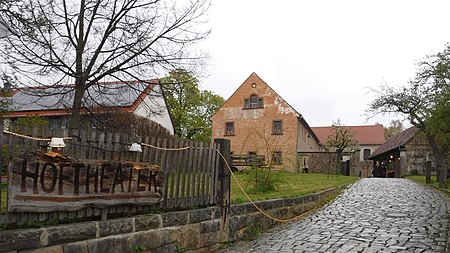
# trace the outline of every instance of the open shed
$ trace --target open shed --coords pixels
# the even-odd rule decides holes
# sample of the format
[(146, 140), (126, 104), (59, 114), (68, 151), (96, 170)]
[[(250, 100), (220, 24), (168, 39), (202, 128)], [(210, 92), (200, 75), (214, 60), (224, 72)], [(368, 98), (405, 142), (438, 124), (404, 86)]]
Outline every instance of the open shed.
[(431, 149), (424, 135), (415, 127), (411, 127), (396, 135), (389, 139), (377, 149), (376, 148), (375, 152), (368, 158), (373, 161), (373, 175), (376, 177), (400, 177), (406, 174), (421, 174), (425, 172), (425, 165), (426, 161), (431, 160)]

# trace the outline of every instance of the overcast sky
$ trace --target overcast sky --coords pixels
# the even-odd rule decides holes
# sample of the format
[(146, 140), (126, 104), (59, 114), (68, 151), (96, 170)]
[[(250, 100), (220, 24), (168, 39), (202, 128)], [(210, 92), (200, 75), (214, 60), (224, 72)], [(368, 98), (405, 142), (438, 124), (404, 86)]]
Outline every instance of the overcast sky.
[(344, 0), (316, 0), (312, 1), (288, 0), (273, 1), (259, 0), (213, 0), (209, 15), (209, 26), (212, 30), (210, 37), (199, 46), (211, 56), (208, 69), (209, 76), (200, 80), (202, 88), (211, 90), (227, 99), (245, 80), (252, 72), (256, 73), (298, 111), (303, 115), (311, 126), (321, 126), (330, 125), (339, 118), (345, 125), (362, 125), (380, 123), (387, 126), (395, 116), (376, 117), (367, 121), (364, 115), (367, 105), (374, 97), (369, 88), (376, 88), (384, 83), (394, 86), (405, 85), (416, 71), (416, 63), (427, 55), (442, 51), (446, 43), (450, 41), (450, 0), (429, 0), (425, 1), (399, 0), (354, 1)]

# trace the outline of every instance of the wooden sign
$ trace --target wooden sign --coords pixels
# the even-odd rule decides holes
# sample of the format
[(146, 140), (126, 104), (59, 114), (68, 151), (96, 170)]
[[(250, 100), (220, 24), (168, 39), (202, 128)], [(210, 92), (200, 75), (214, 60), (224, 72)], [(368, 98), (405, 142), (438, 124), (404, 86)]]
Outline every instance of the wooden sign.
[(140, 163), (105, 161), (78, 161), (62, 156), (51, 157), (46, 154), (29, 152), (19, 155), (13, 158), (9, 164), (8, 211), (31, 212), (66, 211), (78, 210), (88, 206), (98, 206), (122, 204), (152, 204), (161, 201), (163, 188), (164, 176), (160, 166)]

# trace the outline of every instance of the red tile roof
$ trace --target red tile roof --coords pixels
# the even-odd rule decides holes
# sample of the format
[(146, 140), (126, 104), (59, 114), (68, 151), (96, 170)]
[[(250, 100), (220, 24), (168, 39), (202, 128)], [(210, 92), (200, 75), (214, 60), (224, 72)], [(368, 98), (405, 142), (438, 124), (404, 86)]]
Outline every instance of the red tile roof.
[[(345, 126), (352, 130), (355, 134), (356, 139), (358, 140), (360, 145), (380, 145), (385, 142), (384, 131), (383, 125), (367, 125), (365, 126)], [(327, 126), (325, 127), (311, 127), (312, 129), (319, 139), (321, 143), (325, 143), (328, 136), (332, 135), (334, 132), (333, 126)]]

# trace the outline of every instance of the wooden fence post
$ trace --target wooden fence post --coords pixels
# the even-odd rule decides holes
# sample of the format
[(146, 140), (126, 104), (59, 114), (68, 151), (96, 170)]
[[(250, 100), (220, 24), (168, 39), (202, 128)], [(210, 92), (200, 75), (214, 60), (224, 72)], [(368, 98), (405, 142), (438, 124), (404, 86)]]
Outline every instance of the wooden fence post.
[(230, 178), (231, 174), (226, 164), (227, 163), (230, 164), (230, 141), (226, 139), (214, 139), (214, 142), (220, 145), (219, 148), (220, 153), (224, 156), (225, 160), (221, 157), (219, 157), (219, 165), (218, 169), (219, 171), (217, 188), (218, 186), (217, 198), (216, 202), (218, 206), (220, 206), (222, 210), (222, 217), (224, 222), (226, 222), (228, 217), (229, 210), (230, 204)]
[[(0, 121), (0, 176), (4, 174), (4, 170), (3, 166), (6, 161), (4, 161), (5, 157), (4, 158), (3, 153), (4, 137), (5, 139), (4, 135), (3, 130), (4, 132), (4, 120)], [(2, 200), (2, 192), (6, 189), (3, 189), (3, 185), (0, 177), (0, 204), (4, 202), (2, 201), (6, 201), (7, 200)], [(7, 210), (2, 210), (2, 206), (0, 205), (0, 211), (5, 211)], [(7, 184), (5, 184), (6, 186), (7, 188)]]
[(447, 187), (448, 170), (448, 163), (449, 162), (445, 161), (444, 162), (442, 165), (441, 177), (439, 183), (439, 187), (446, 189)]
[(425, 175), (426, 173), (426, 184), (432, 183), (431, 182), (431, 161), (427, 161), (425, 164), (426, 171)]

